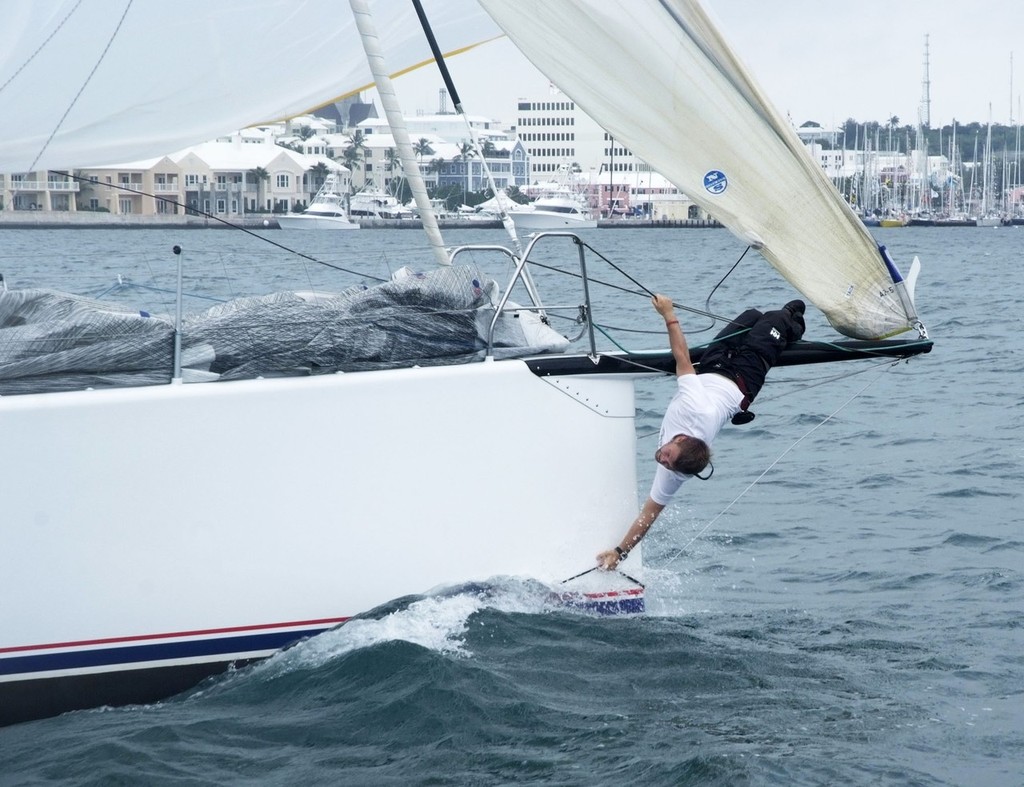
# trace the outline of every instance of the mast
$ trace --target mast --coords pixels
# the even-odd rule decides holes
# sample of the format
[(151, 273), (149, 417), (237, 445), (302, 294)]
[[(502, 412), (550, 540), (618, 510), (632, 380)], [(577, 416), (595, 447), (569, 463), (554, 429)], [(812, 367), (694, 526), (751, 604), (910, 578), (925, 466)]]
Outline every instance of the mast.
[(989, 117), (986, 142), (984, 150), (983, 173), (982, 212), (982, 217), (986, 216), (992, 207), (990, 200), (991, 179), (992, 175), (991, 140), (991, 103), (989, 106)]
[(958, 169), (956, 163), (956, 121), (953, 117), (952, 128), (952, 139), (950, 145), (950, 173), (948, 179), (949, 188), (948, 191), (948, 204), (947, 213), (949, 217), (953, 217), (956, 212), (955, 193), (955, 188)]
[[(489, 186), (495, 196), (503, 226), (509, 234), (518, 255), (522, 256), (522, 248), (514, 227), (514, 222), (508, 214), (503, 196), (499, 193), (476, 134), (464, 110), (457, 90), (449, 72), (442, 53), (438, 45), (421, 4), (418, 0), (413, 0), (413, 5), (443, 80), (456, 110), (464, 121), (472, 143), (479, 155), (483, 171), (487, 178)], [(532, 291), (532, 283), (527, 274), (524, 278), (532, 295), (536, 298), (536, 293)]]
[(931, 196), (927, 131), (930, 127), (930, 85), (929, 62), (929, 35), (925, 33), (924, 58), (924, 68), (922, 84), (922, 100), (919, 108), (916, 145), (920, 159), (917, 163), (920, 183), (916, 202), (918, 211), (931, 211)]
[(929, 35), (925, 33), (924, 52), (924, 73), (922, 87), (921, 121), (926, 127), (930, 127), (930, 82)]
[(971, 207), (971, 213), (976, 216), (977, 215), (976, 198), (976, 174), (978, 158), (978, 139), (979, 133), (976, 130), (971, 171), (971, 177), (969, 190)]
[(380, 43), (368, 4), (366, 0), (350, 0), (350, 4), (371, 71), (401, 160), (403, 171), (408, 181), (418, 208), (429, 244), (439, 265), (449, 265), (450, 261), (432, 208), (394, 88), (385, 64)]

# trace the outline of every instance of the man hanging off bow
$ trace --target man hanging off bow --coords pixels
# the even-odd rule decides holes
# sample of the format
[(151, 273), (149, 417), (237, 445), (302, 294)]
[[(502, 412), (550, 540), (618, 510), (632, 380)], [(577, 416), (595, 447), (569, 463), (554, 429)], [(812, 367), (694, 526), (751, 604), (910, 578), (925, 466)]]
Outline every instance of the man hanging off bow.
[(805, 329), (804, 319), (805, 305), (801, 300), (790, 301), (781, 309), (763, 313), (755, 309), (746, 310), (717, 335), (702, 357), (697, 370), (691, 361), (688, 346), (669, 297), (659, 294), (652, 297), (652, 304), (665, 321), (676, 367), (677, 389), (665, 413), (654, 458), (658, 465), (650, 493), (639, 513), (618, 545), (597, 555), (598, 567), (613, 570), (642, 539), (683, 482), (693, 476), (704, 479), (711, 475), (700, 475), (710, 463), (712, 441), (726, 422), (745, 423), (754, 417), (747, 409), (763, 385), (767, 374), (788, 344), (801, 338)]

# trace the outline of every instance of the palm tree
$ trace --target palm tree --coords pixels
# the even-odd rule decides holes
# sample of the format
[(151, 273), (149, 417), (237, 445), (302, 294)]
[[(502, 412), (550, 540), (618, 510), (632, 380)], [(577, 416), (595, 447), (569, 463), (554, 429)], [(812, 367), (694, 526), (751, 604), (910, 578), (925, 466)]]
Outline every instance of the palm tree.
[(346, 166), (353, 172), (362, 168), (362, 161), (364, 157), (365, 145), (364, 133), (360, 130), (356, 130), (352, 135), (349, 145), (345, 147), (342, 153), (342, 160)]
[(256, 167), (248, 172), (249, 177), (256, 183), (257, 189), (257, 197), (256, 202), (258, 211), (263, 211), (263, 189), (264, 183), (268, 181), (270, 177), (269, 172), (262, 167)]
[(440, 186), (440, 175), (445, 166), (446, 162), (444, 159), (439, 157), (431, 160), (428, 166), (427, 170), (435, 175), (435, 188)]
[(466, 162), (466, 183), (464, 189), (463, 203), (465, 204), (471, 185), (470, 181), (471, 175), (471, 160), (476, 154), (475, 147), (470, 143), (466, 142), (459, 145), (459, 153), (454, 160)]
[(313, 197), (323, 184), (327, 177), (330, 171), (329, 167), (323, 162), (320, 162), (308, 169), (310, 176), (308, 185), (311, 198)]
[(414, 153), (416, 154), (418, 162), (422, 162), (422, 157), (425, 156), (433, 155), (434, 151), (431, 146), (429, 140), (425, 138), (420, 138), (413, 146)]
[[(400, 157), (395, 148), (388, 148), (385, 152), (384, 161), (385, 159), (385, 169), (388, 174), (387, 181), (385, 187), (394, 197), (395, 191), (393, 188), (395, 178), (392, 177), (391, 173), (398, 169), (400, 174), (402, 170)], [(396, 179), (401, 180), (401, 175)]]
[(362, 151), (354, 145), (350, 145), (343, 150), (342, 157), (342, 161), (349, 170), (354, 171), (361, 168)]
[(889, 152), (892, 153), (892, 132), (899, 127), (900, 119), (899, 117), (894, 115), (895, 116), (890, 117), (887, 124), (889, 131)]

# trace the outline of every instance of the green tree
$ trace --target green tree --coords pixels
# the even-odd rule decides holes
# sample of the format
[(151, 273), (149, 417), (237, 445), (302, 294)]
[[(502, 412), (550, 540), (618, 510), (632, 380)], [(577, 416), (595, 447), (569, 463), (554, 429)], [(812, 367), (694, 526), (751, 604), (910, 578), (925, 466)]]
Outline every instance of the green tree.
[(471, 160), (476, 154), (474, 146), (468, 142), (464, 142), (459, 144), (459, 154), (455, 157), (454, 161), (463, 161), (466, 165), (466, 179), (463, 191), (463, 203), (467, 204), (466, 198), (471, 188), (471, 169), (472, 167)]
[(309, 175), (307, 182), (307, 188), (311, 196), (315, 196), (316, 192), (322, 187), (327, 177), (330, 172), (330, 168), (323, 162), (319, 162), (308, 169)]
[(893, 151), (892, 142), (892, 135), (899, 127), (900, 118), (894, 115), (889, 118), (887, 122), (887, 126), (889, 133), (889, 140), (888, 148), (890, 152)]
[(419, 162), (421, 162), (423, 157), (433, 155), (435, 151), (432, 148), (428, 139), (424, 138), (420, 138), (413, 146), (413, 150)]
[[(395, 148), (389, 148), (385, 151), (384, 160), (385, 172), (388, 174), (383, 188), (395, 197), (402, 180), (401, 174), (402, 170), (400, 157)], [(393, 176), (395, 171), (400, 173), (398, 177)]]
[(442, 158), (438, 157), (431, 160), (428, 165), (427, 171), (430, 172), (434, 175), (435, 187), (440, 185), (440, 175), (444, 168), (447, 162)]
[(342, 150), (342, 160), (345, 166), (352, 172), (361, 169), (365, 150), (365, 139), (362, 130), (356, 130), (350, 138), (350, 143)]

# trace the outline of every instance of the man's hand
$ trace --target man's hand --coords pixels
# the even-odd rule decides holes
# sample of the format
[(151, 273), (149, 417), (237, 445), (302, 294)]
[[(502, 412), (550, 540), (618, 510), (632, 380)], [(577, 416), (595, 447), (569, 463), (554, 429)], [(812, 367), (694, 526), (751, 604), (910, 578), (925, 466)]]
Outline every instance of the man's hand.
[(653, 305), (656, 310), (666, 321), (674, 317), (674, 309), (672, 299), (667, 296), (660, 294), (655, 294), (651, 300)]
[(620, 561), (619, 555), (616, 550), (612, 549), (599, 553), (597, 557), (598, 568), (602, 570), (611, 570), (615, 569)]

